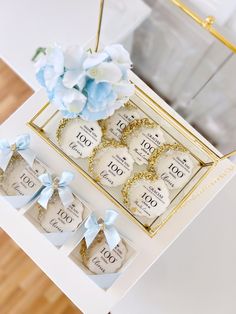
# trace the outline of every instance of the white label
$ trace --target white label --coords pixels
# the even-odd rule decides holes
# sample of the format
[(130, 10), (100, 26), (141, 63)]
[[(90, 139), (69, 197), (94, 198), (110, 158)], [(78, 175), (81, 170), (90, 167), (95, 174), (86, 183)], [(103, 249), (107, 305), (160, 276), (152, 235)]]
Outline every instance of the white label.
[(47, 209), (40, 220), (40, 223), (46, 232), (61, 232), (72, 231), (76, 230), (81, 223), (83, 219), (83, 213), (84, 209), (83, 205), (78, 198), (75, 198), (72, 204), (65, 209), (57, 193), (53, 195), (53, 199), (49, 201)]
[(165, 142), (164, 136), (163, 133), (159, 127), (156, 127), (152, 129), (150, 128), (142, 127), (139, 132), (135, 132), (129, 137), (128, 142), (129, 151), (138, 165), (147, 164), (150, 156), (154, 149), (158, 147)]
[(127, 253), (127, 249), (125, 245), (122, 240), (111, 252), (108, 245), (104, 239), (102, 242), (96, 245), (91, 249), (89, 254), (89, 258), (86, 264), (87, 268), (92, 272), (95, 274), (114, 273), (118, 271), (122, 266), (124, 262)]
[(42, 174), (47, 170), (35, 159), (32, 169), (23, 158), (19, 154), (15, 160), (14, 158), (10, 161), (9, 165), (4, 173), (2, 182), (1, 183), (1, 187), (6, 194), (10, 196), (22, 196), (33, 195), (43, 186), (38, 177)]
[(190, 179), (193, 169), (193, 164), (188, 153), (185, 153), (173, 151), (172, 152), (168, 152), (159, 158), (156, 165), (156, 171), (165, 182), (168, 188), (171, 189), (175, 189), (183, 187), (184, 184)]
[(102, 133), (101, 129), (99, 125), (96, 121), (85, 121), (81, 119), (77, 118), (68, 122), (66, 126), (62, 129), (60, 141), (60, 146), (66, 154), (75, 158), (85, 158), (89, 156), (92, 152), (95, 147), (101, 142)]
[(129, 196), (130, 208), (134, 213), (136, 215), (154, 219), (162, 214), (167, 208), (170, 203), (168, 190), (163, 180), (150, 181), (150, 180), (141, 179), (141, 180), (137, 182), (130, 187)]
[(134, 162), (126, 147), (119, 147), (117, 148), (109, 147), (102, 150), (97, 156), (94, 161), (94, 171), (98, 176), (100, 180), (101, 184), (113, 187), (118, 186), (124, 183), (130, 176), (133, 169), (133, 164)]
[(114, 139), (118, 141), (119, 141), (121, 137), (121, 133), (126, 126), (132, 121), (139, 118), (140, 116), (138, 110), (139, 109), (133, 108), (122, 107), (113, 114), (110, 118), (105, 121), (106, 125), (106, 132), (105, 134), (108, 139)]

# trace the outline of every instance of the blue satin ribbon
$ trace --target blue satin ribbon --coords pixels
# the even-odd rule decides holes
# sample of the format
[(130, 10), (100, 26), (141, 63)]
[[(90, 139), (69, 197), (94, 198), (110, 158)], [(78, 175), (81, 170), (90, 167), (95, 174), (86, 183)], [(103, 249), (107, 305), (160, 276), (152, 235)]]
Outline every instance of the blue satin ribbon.
[(43, 174), (39, 177), (39, 179), (45, 187), (40, 194), (38, 201), (38, 202), (43, 208), (47, 209), (48, 203), (53, 194), (55, 190), (57, 190), (60, 198), (64, 207), (67, 208), (74, 201), (74, 197), (69, 187), (68, 186), (73, 179), (74, 178), (74, 174), (70, 172), (66, 171), (64, 171), (61, 176), (60, 178), (55, 178), (53, 179), (51, 175), (47, 173)]
[(87, 229), (84, 235), (87, 247), (88, 248), (94, 240), (100, 230), (103, 230), (105, 235), (106, 240), (109, 246), (110, 250), (113, 250), (121, 240), (120, 236), (118, 232), (113, 225), (113, 224), (116, 219), (118, 215), (118, 213), (112, 210), (107, 210), (106, 213), (103, 223), (98, 223), (96, 216), (93, 212), (87, 220), (85, 224), (85, 228)]
[(32, 167), (35, 159), (35, 155), (32, 150), (31, 151), (29, 147), (30, 143), (30, 135), (28, 134), (24, 134), (19, 136), (18, 136), (14, 142), (13, 143), (9, 143), (9, 141), (5, 139), (0, 139), (0, 168), (4, 171), (5, 171), (15, 151), (19, 153), (26, 162)]

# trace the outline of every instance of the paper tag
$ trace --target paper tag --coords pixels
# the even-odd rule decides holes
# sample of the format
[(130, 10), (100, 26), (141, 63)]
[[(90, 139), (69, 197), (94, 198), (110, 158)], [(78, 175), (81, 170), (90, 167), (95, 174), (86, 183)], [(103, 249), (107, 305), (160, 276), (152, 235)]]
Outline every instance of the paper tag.
[(170, 203), (169, 194), (168, 190), (163, 180), (157, 180), (153, 181), (144, 179), (141, 179), (132, 185), (129, 191), (129, 206), (132, 212), (136, 215), (154, 219), (162, 214), (167, 208)]
[(116, 111), (112, 116), (105, 121), (104, 122), (106, 127), (105, 136), (106, 138), (110, 139), (114, 139), (118, 141), (120, 140), (122, 130), (132, 121), (139, 118), (140, 117), (138, 109), (134, 107), (125, 106)]
[(101, 129), (99, 125), (96, 121), (85, 121), (81, 119), (77, 118), (76, 119), (72, 119), (68, 121), (64, 127), (60, 129), (59, 136), (59, 144), (62, 149), (66, 154), (75, 158), (85, 158), (89, 156), (92, 152), (95, 147), (101, 142), (102, 134)]
[(3, 175), (3, 178), (1, 182), (1, 187), (6, 195), (13, 196), (20, 196), (33, 195), (43, 186), (38, 177), (46, 171), (45, 167), (37, 160), (34, 161), (33, 168), (31, 168), (23, 158), (18, 154), (13, 156), (6, 170)]
[(186, 153), (174, 151), (169, 151), (164, 154), (158, 158), (155, 168), (157, 172), (164, 181), (169, 189), (176, 189), (180, 188), (190, 179), (193, 169), (193, 164), (191, 160), (190, 155)]
[(94, 161), (94, 173), (99, 177), (100, 183), (104, 185), (113, 187), (118, 186), (124, 183), (130, 176), (133, 169), (133, 164), (134, 162), (126, 147), (107, 147), (98, 153)]
[(94, 245), (95, 246), (90, 249), (89, 247), (89, 254), (88, 258), (86, 262), (86, 265), (89, 270), (95, 274), (116, 273), (122, 266), (126, 257), (127, 251), (127, 249), (123, 241), (121, 240), (117, 246), (111, 251), (110, 251), (109, 247), (104, 238), (101, 242)]
[(159, 127), (151, 128), (142, 127), (137, 131), (139, 132), (135, 131), (129, 136), (128, 143), (129, 151), (132, 156), (137, 164), (139, 165), (146, 164), (148, 163), (148, 159), (153, 151), (154, 151), (154, 149), (158, 147), (165, 142), (165, 139), (163, 133)]
[(54, 193), (53, 198), (49, 201), (47, 210), (44, 211), (44, 213), (40, 219), (40, 223), (43, 228), (46, 232), (61, 232), (72, 231), (76, 230), (81, 223), (83, 219), (84, 206), (77, 197), (75, 197), (73, 203), (66, 208), (65, 209), (59, 197), (58, 193)]

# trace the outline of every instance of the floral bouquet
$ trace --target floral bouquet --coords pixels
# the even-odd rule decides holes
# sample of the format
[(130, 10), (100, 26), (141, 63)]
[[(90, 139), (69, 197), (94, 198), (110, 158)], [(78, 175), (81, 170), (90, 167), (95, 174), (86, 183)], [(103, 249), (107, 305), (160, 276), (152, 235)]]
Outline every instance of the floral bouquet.
[(119, 108), (127, 102), (129, 98), (134, 92), (134, 85), (129, 82), (128, 77), (128, 71), (132, 65), (128, 51), (120, 44), (114, 44), (107, 47), (102, 51), (94, 53), (77, 46), (70, 47), (65, 50), (58, 46), (55, 46), (51, 48), (45, 49), (44, 54), (35, 62), (36, 70), (36, 75), (39, 82), (46, 90), (50, 101), (53, 104), (59, 109), (65, 118), (74, 118), (78, 117), (88, 121), (95, 121), (109, 117)]

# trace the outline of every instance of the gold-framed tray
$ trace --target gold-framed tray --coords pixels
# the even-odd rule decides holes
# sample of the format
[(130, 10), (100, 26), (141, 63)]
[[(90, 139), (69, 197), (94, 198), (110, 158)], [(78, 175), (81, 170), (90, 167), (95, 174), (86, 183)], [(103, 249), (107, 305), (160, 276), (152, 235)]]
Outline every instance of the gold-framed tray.
[[(43, 105), (40, 111), (28, 122), (28, 126), (87, 179), (94, 185), (117, 206), (125, 213), (147, 233), (152, 237), (156, 234), (165, 223), (181, 208), (221, 159), (220, 155), (214, 147), (203, 138), (142, 81), (132, 72), (130, 72), (130, 79), (135, 86), (135, 93), (131, 98), (128, 105), (138, 110), (139, 120), (147, 120), (159, 127), (163, 135), (165, 140), (160, 147), (154, 149), (148, 157), (148, 162), (141, 165), (135, 161), (132, 172), (124, 184), (114, 187), (106, 186), (102, 184), (90, 169), (91, 165), (91, 158), (92, 154), (87, 158), (75, 158), (67, 154), (60, 146), (60, 140), (58, 137), (58, 128), (64, 122), (62, 115), (54, 106), (49, 103)], [(167, 160), (166, 155), (160, 155), (158, 151), (160, 148), (160, 153), (166, 152), (165, 146), (171, 148), (176, 146), (181, 147), (180, 151), (187, 154), (191, 161), (192, 167), (187, 181), (183, 184), (168, 188), (168, 194), (169, 200), (168, 205), (164, 210), (155, 212), (160, 214), (148, 216), (146, 210), (144, 215), (140, 206), (140, 199), (136, 201), (135, 197), (131, 197), (129, 193), (133, 193), (133, 196), (137, 195), (141, 191), (135, 190), (131, 191), (133, 186), (139, 187), (140, 181), (137, 182), (137, 177), (144, 180), (142, 184), (151, 184), (160, 178), (164, 179), (162, 171), (155, 170), (155, 162), (161, 158), (165, 161)], [(129, 147), (129, 141), (124, 140), (128, 138), (122, 133), (126, 133), (130, 126), (126, 126), (122, 132), (120, 143)], [(100, 125), (103, 132), (103, 141), (107, 141), (104, 129), (104, 121), (100, 121)], [(149, 189), (147, 186), (143, 188), (153, 193), (153, 187)], [(133, 136), (137, 129), (127, 133)], [(149, 196), (144, 204), (150, 203)], [(166, 197), (165, 193), (159, 199)], [(134, 208), (135, 203), (139, 210)]]

